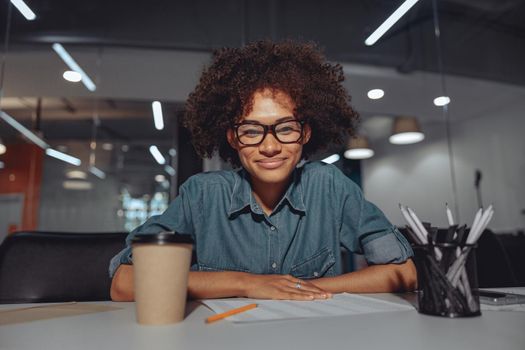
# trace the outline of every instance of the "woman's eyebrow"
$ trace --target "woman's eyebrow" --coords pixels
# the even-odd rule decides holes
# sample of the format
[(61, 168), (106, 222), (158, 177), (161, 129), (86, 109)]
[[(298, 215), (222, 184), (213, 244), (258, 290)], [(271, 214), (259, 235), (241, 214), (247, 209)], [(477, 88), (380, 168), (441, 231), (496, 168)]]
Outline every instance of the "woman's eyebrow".
[(293, 116), (285, 116), (287, 117), (280, 118), (275, 121), (278, 122), (291, 120), (293, 120), (297, 119)]
[[(284, 121), (295, 120), (297, 119), (293, 116), (286, 116), (276, 120), (275, 123), (283, 122)], [(242, 123), (257, 124), (262, 124), (260, 125), (264, 124), (262, 123), (257, 120), (246, 119), (241, 122)]]

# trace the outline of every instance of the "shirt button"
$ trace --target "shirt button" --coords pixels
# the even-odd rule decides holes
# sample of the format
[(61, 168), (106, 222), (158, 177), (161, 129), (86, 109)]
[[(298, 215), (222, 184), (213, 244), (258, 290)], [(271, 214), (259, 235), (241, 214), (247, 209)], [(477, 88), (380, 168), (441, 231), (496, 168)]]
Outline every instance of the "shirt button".
[(277, 265), (276, 262), (273, 262), (271, 266), (272, 266), (273, 269), (276, 269)]
[(313, 273), (314, 277), (318, 277), (319, 275), (319, 274), (317, 271)]
[(275, 231), (276, 227), (275, 229), (275, 226), (271, 226), (270, 229), (271, 231)]

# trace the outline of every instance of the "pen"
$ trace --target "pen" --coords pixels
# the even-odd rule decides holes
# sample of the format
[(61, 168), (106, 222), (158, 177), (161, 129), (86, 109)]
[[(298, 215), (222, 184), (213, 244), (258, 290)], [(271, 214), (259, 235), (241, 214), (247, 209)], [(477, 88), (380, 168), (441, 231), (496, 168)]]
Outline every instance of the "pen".
[(415, 213), (411, 208), (407, 207), (406, 208), (410, 216), (413, 220), (416, 226), (422, 234), (426, 239), (424, 240), (428, 242), (428, 238), (429, 236), (427, 231)]
[(475, 232), (467, 238), (467, 244), (474, 244), (479, 238), (484, 231), (488, 224), (492, 218), (494, 211), (491, 205), (485, 212), (479, 222), (475, 230)]
[(480, 220), (483, 213), (483, 209), (481, 208), (479, 208), (479, 209), (476, 213), (474, 220), (471, 226), (470, 230), (468, 234), (469, 235), (473, 232), (474, 232), (475, 227), (478, 225), (479, 220)]
[(222, 313), (211, 316), (206, 319), (206, 323), (210, 323), (223, 319), (227, 317), (247, 311), (253, 309), (257, 307), (257, 304), (253, 303), (254, 304), (249, 304), (241, 307), (232, 309)]
[(400, 204), (399, 204), (402, 214), (414, 233), (416, 234), (421, 244), (427, 244), (427, 237), (424, 233), (420, 231), (418, 227), (410, 215), (407, 210), (407, 208)]
[[(408, 211), (408, 216), (412, 219), (415, 224), (416, 228), (418, 228), (420, 232), (423, 237), (423, 243), (426, 244), (432, 243), (431, 238), (428, 233), (424, 226), (420, 220), (412, 209), (408, 207), (406, 207), (407, 213)], [(443, 255), (441, 250), (437, 247), (434, 247), (435, 256), (438, 261), (440, 261), (441, 260)]]
[(449, 225), (449, 226), (453, 226), (454, 225), (454, 221), (452, 213), (448, 205), (448, 203), (446, 203), (446, 212)]

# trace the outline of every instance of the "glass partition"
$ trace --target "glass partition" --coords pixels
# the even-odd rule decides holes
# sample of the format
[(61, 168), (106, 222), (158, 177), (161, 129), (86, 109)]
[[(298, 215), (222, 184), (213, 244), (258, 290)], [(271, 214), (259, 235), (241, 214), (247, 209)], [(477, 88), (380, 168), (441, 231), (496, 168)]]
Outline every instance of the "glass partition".
[[(386, 213), (394, 224), (405, 225), (397, 203), (413, 207), (421, 218), (439, 226), (446, 226), (445, 202), (450, 206), (458, 222), (471, 224), (476, 208), (493, 204), (496, 212), (491, 226), (497, 232), (524, 231), (525, 188), (522, 180), (525, 144), (520, 134), (524, 128), (525, 78), (522, 63), (525, 59), (523, 4), (511, 1), (493, 5), (460, 1), (420, 1), (371, 47), (364, 41), (402, 2), (379, 1), (362, 3), (326, 1), (230, 1), (169, 2), (149, 5), (134, 1), (119, 5), (102, 1), (60, 1), (47, 4), (27, 1), (37, 15), (33, 21), (26, 20), (9, 2), (4, 2), (0, 11), (3, 46), (0, 139), (6, 150), (0, 156), (0, 239), (17, 230), (38, 230), (86, 232), (127, 231), (166, 208), (182, 182), (193, 173), (229, 167), (218, 159), (202, 160), (195, 155), (186, 130), (180, 126), (180, 113), (213, 49), (225, 46), (237, 46), (260, 38), (313, 40), (321, 45), (330, 61), (341, 63), (346, 77), (345, 84), (361, 117), (359, 134), (366, 137), (374, 156), (360, 160), (348, 160), (343, 156), (349, 147), (331, 148), (311, 158), (316, 161), (337, 154), (331, 161), (362, 186), (366, 196)], [(414, 144), (393, 144), (390, 140), (397, 119), (411, 117), (425, 138)], [(62, 47), (94, 84), (94, 90), (85, 81), (69, 82), (62, 75), (71, 68), (60, 54)], [(163, 130), (156, 129), (153, 107), (155, 101), (161, 102)], [(451, 98), (449, 104), (438, 107), (440, 95)], [(151, 148), (155, 145), (161, 157), (156, 159)]]

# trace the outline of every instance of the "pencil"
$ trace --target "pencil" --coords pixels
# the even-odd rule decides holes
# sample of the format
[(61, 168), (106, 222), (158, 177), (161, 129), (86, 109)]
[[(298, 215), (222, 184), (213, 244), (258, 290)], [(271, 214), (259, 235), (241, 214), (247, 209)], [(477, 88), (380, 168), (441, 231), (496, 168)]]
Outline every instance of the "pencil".
[(238, 308), (232, 309), (222, 313), (211, 316), (206, 319), (206, 323), (210, 323), (223, 319), (227, 317), (247, 311), (253, 309), (257, 307), (257, 304), (249, 304)]

